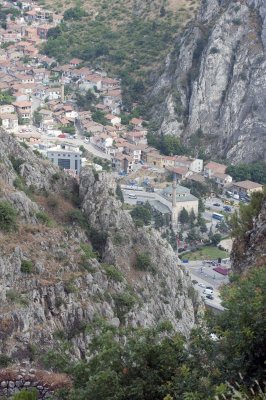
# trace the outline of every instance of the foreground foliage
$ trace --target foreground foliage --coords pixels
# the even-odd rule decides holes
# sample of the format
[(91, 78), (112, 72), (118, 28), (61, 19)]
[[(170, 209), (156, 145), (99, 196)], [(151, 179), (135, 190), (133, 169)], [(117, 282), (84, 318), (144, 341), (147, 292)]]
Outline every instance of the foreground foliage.
[[(246, 277), (234, 277), (234, 281), (223, 290), (222, 297), (226, 308), (225, 312), (217, 316), (210, 315), (204, 328), (198, 328), (193, 331), (188, 341), (181, 335), (174, 332), (169, 321), (161, 322), (155, 329), (139, 329), (135, 330), (123, 328), (118, 329), (107, 325), (105, 321), (98, 320), (86, 330), (92, 337), (88, 350), (91, 357), (76, 364), (71, 364), (66, 354), (70, 347), (62, 343), (61, 352), (47, 352), (46, 364), (65, 371), (73, 375), (74, 387), (70, 393), (61, 393), (59, 399), (78, 400), (106, 399), (111, 400), (173, 400), (250, 399), (264, 399), (261, 389), (265, 375), (266, 340), (265, 335), (266, 317), (265, 313), (266, 303), (266, 268), (253, 269)], [(216, 335), (215, 341), (211, 333)]]

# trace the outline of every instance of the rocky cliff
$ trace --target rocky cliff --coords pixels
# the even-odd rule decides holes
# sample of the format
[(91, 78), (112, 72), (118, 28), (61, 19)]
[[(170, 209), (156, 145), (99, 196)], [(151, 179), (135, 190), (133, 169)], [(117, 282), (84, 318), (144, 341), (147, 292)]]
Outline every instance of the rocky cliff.
[(264, 200), (261, 210), (258, 216), (254, 221), (252, 229), (246, 233), (244, 238), (237, 238), (234, 242), (233, 248), (231, 256), (232, 260), (232, 266), (234, 271), (239, 273), (246, 273), (250, 268), (255, 267), (265, 267), (266, 263), (266, 200)]
[[(40, 157), (17, 143), (14, 138), (0, 131), (0, 206), (6, 201), (17, 211), (15, 229), (6, 230), (0, 229), (0, 363), (6, 355), (16, 362), (23, 360), (39, 360), (45, 349), (51, 349), (63, 340), (69, 341), (71, 354), (78, 358), (84, 356), (90, 339), (89, 327), (93, 327), (95, 320), (103, 319), (113, 326), (149, 326), (170, 319), (175, 329), (187, 335), (194, 324), (197, 316), (198, 299), (189, 280), (177, 266), (177, 260), (171, 248), (150, 228), (136, 228), (127, 212), (123, 210), (115, 195), (115, 183), (107, 176), (99, 176), (89, 168), (82, 172), (79, 189), (74, 180)], [(151, 261), (149, 270), (137, 270), (136, 265), (136, 256), (144, 252), (149, 254)], [(82, 206), (83, 212), (76, 206), (77, 202)], [(90, 247), (93, 242), (94, 250)]]
[(264, 0), (243, 0), (239, 1), (223, 0), (202, 0), (197, 18), (187, 29), (182, 38), (177, 41), (175, 51), (167, 58), (162, 73), (158, 76), (148, 101), (152, 108), (153, 121), (161, 133), (179, 135), (187, 145), (195, 148), (195, 155), (202, 149), (213, 157), (228, 159), (231, 163), (248, 162), (265, 158), (266, 151), (266, 116), (265, 112), (266, 96), (265, 86), (266, 60), (266, 5)]

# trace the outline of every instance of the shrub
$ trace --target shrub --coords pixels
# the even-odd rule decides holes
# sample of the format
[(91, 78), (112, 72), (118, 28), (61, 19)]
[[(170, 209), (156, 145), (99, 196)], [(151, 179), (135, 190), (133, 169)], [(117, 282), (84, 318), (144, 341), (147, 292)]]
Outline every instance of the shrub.
[(96, 258), (98, 257), (98, 253), (94, 251), (91, 245), (86, 243), (84, 243), (80, 245), (81, 248), (84, 254), (84, 257), (87, 259)]
[(117, 316), (120, 320), (124, 320), (124, 317), (126, 313), (127, 313), (133, 308), (137, 301), (136, 297), (132, 295), (129, 293), (118, 293), (113, 296), (113, 297), (115, 304)]
[(48, 214), (43, 211), (40, 211), (36, 213), (36, 217), (40, 223), (49, 227), (53, 226), (52, 225), (52, 221)]
[(65, 282), (64, 287), (64, 289), (67, 294), (74, 293), (77, 291), (77, 287), (76, 287), (74, 282), (73, 279), (68, 280), (70, 281)]
[(9, 158), (11, 162), (13, 167), (17, 174), (21, 173), (20, 172), (20, 166), (26, 161), (21, 158), (17, 158), (13, 156), (9, 156), (11, 157)]
[(0, 201), (0, 229), (4, 231), (10, 231), (16, 228), (16, 218), (17, 214), (16, 210), (12, 207), (10, 203), (6, 201)]
[(53, 183), (54, 183), (60, 179), (60, 174), (59, 173), (55, 173), (51, 176), (53, 177), (51, 178)]
[(117, 282), (122, 282), (123, 280), (123, 275), (115, 266), (106, 264), (102, 264), (103, 267), (108, 277), (113, 280)]
[(215, 54), (219, 53), (219, 49), (216, 47), (212, 47), (210, 50), (210, 54)]
[(34, 266), (32, 261), (30, 260), (22, 260), (21, 265), (21, 272), (24, 273), (32, 273), (34, 269)]
[(117, 232), (114, 236), (114, 243), (117, 245), (121, 245), (125, 242), (125, 238), (121, 235), (118, 233)]
[(82, 228), (87, 229), (89, 229), (89, 225), (87, 221), (85, 216), (80, 209), (72, 209), (74, 210), (70, 210), (66, 215), (67, 218), (70, 223), (75, 223), (79, 224)]
[(37, 400), (38, 398), (38, 393), (37, 389), (33, 389), (27, 390), (28, 389), (23, 389), (18, 393), (14, 395), (12, 399), (15, 400)]
[(155, 269), (153, 265), (152, 264), (151, 259), (149, 254), (145, 252), (138, 254), (136, 258), (136, 268), (142, 271), (156, 272), (155, 271)]
[(12, 359), (9, 357), (3, 354), (0, 354), (0, 366), (1, 368), (5, 368), (10, 364), (12, 363)]

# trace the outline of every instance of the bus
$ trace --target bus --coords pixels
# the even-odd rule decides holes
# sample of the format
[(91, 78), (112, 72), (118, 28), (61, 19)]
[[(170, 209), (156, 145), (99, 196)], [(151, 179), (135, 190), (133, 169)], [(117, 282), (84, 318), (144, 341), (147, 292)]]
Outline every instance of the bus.
[(224, 216), (221, 214), (217, 213), (213, 213), (212, 216), (212, 218), (220, 221), (224, 220)]

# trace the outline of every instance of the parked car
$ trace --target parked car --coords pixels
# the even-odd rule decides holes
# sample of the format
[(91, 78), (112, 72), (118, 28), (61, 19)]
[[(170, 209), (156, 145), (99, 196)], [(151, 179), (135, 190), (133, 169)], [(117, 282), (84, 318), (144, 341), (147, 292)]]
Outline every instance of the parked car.
[(206, 286), (206, 289), (214, 290), (212, 289), (214, 288), (210, 286)]
[(201, 283), (198, 284), (198, 285), (203, 288), (207, 287), (204, 285), (206, 284)]
[(206, 294), (206, 298), (211, 299), (209, 300), (213, 300), (215, 298), (211, 295), (213, 294)]
[(231, 207), (227, 206), (225, 206), (223, 207), (224, 211), (229, 212), (231, 212)]
[(197, 284), (199, 282), (196, 280), (192, 280), (193, 285), (194, 284)]
[(218, 203), (214, 203), (213, 206), (220, 207), (220, 204)]

